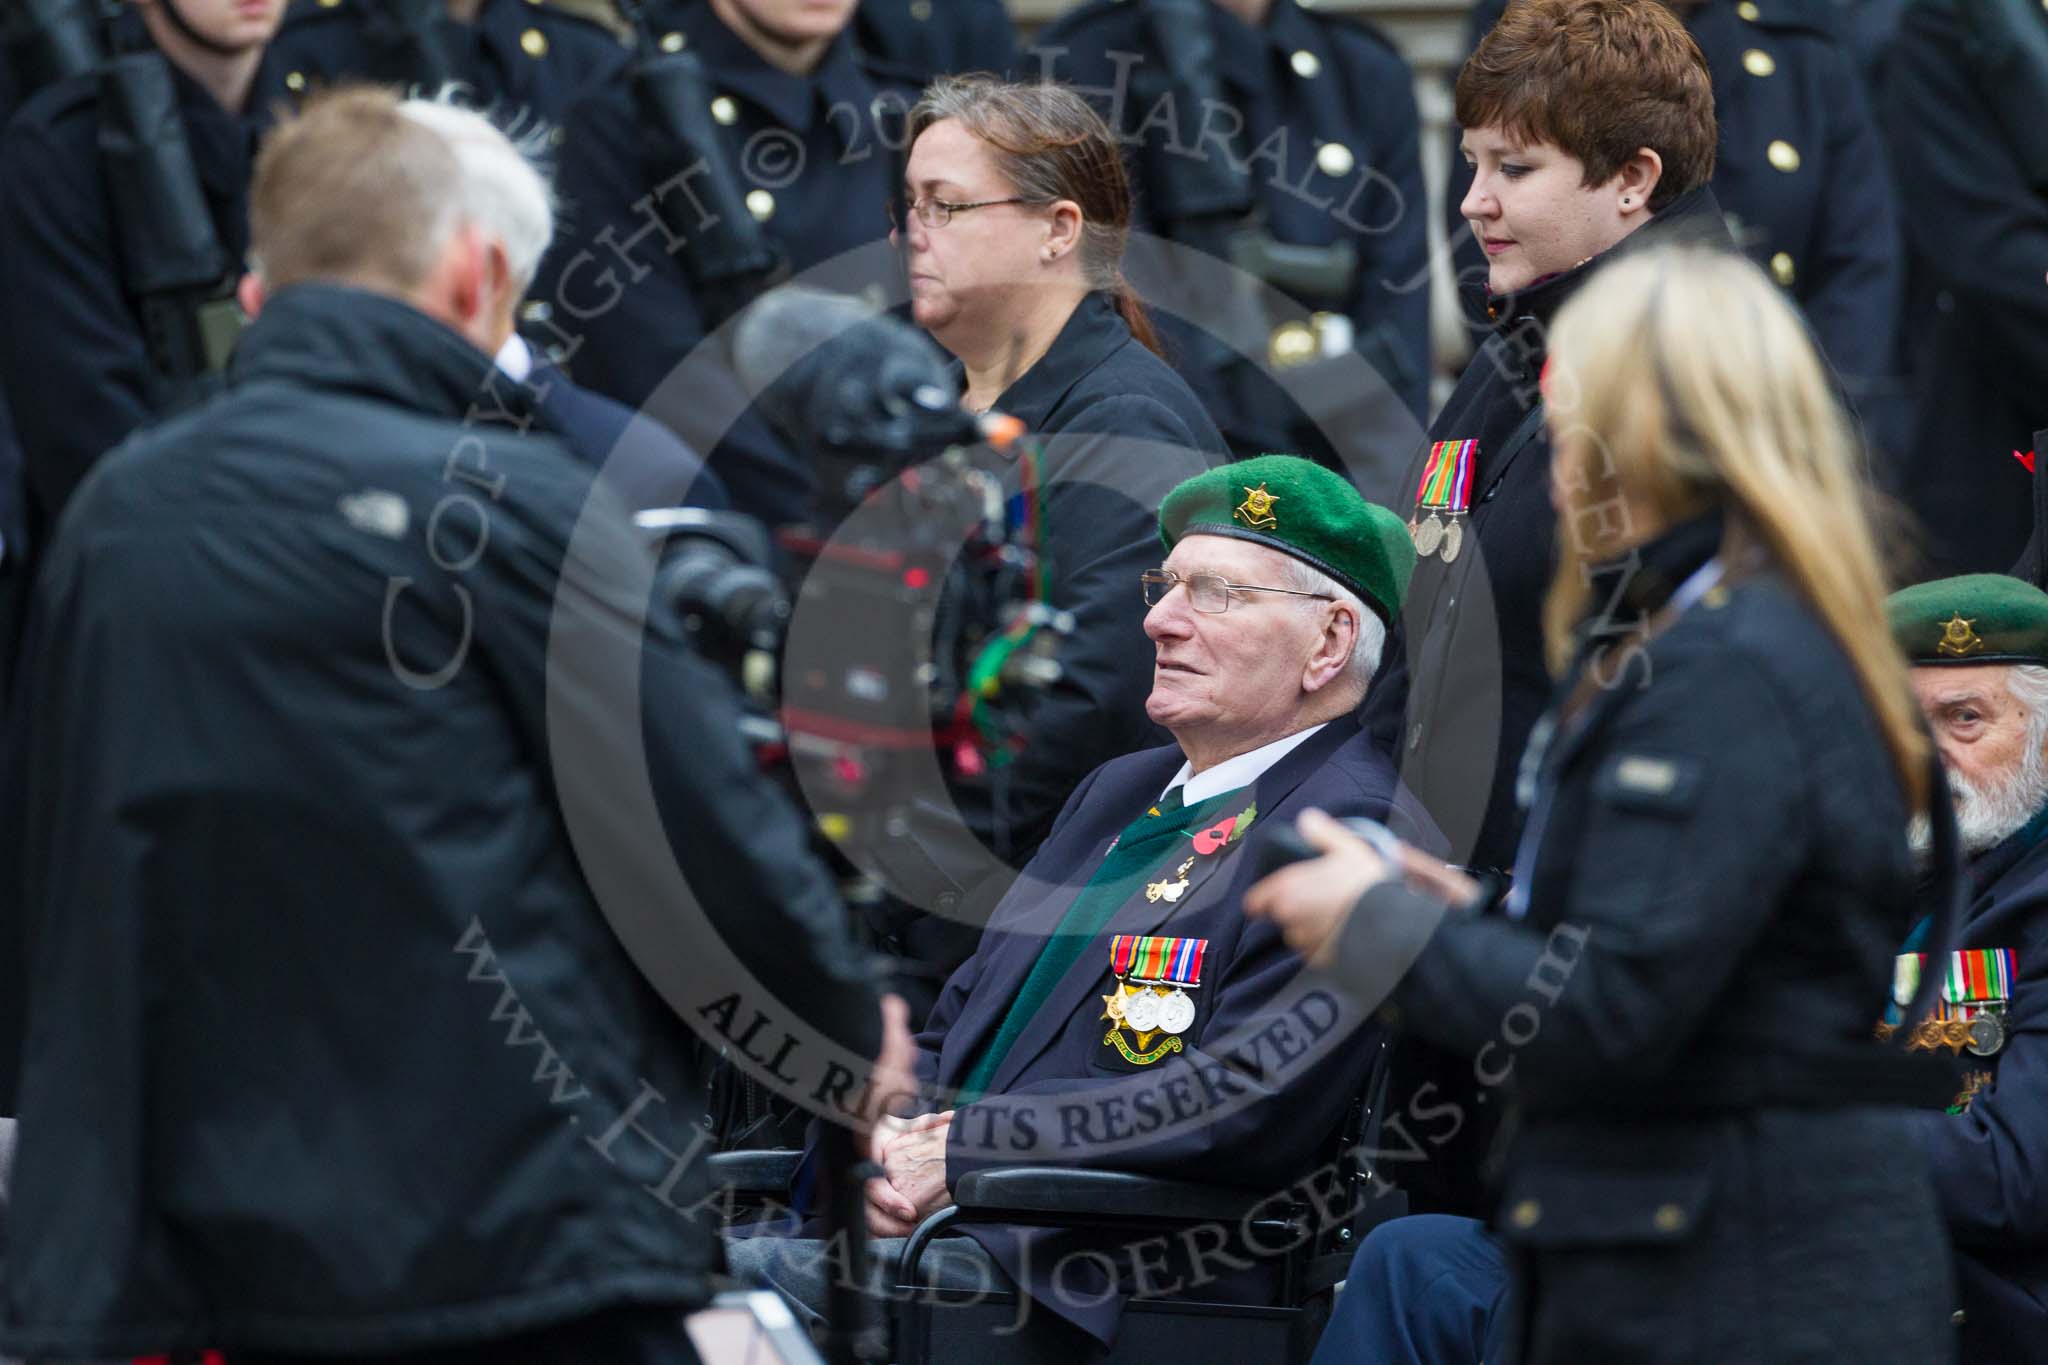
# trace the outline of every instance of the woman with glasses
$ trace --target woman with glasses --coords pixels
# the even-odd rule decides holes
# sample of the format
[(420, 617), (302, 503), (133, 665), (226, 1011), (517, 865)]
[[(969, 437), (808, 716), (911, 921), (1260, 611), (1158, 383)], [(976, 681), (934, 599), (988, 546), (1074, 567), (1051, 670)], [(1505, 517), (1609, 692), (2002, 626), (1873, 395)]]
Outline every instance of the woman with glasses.
[[(1026, 496), (1050, 570), (1046, 604), (1070, 627), (1058, 644), (1060, 677), (1022, 698), (1024, 743), (1014, 759), (955, 796), (970, 830), (1009, 866), (1020, 866), (1040, 842), (1077, 782), (1106, 758), (1163, 742), (1144, 712), (1152, 668), (1133, 579), (1158, 563), (1156, 509), (1172, 486), (1227, 458), (1223, 440), (1193, 390), (1161, 357), (1143, 306), (1120, 269), (1133, 206), (1119, 151), (1106, 125), (1081, 97), (1062, 87), (965, 76), (933, 83), (911, 113), (905, 183), (893, 234), (907, 271), (913, 318), (960, 362), (967, 407), (1008, 413), (1046, 441), (1044, 459)], [(973, 933), (962, 932), (956, 946), (962, 954), (973, 947)]]

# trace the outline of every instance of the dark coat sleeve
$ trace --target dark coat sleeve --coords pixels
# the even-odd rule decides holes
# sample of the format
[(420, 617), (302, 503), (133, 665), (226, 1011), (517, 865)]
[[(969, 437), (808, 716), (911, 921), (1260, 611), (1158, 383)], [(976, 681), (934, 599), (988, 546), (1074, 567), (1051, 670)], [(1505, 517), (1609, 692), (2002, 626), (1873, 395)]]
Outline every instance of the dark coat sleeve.
[[(1582, 1084), (1608, 1086), (1657, 1075), (1696, 1035), (1712, 1002), (1733, 976), (1799, 868), (1809, 831), (1797, 781), (1757, 783), (1753, 775), (1798, 750), (1787, 710), (1753, 660), (1725, 649), (1713, 657), (1661, 658), (1656, 682), (1628, 699), (1580, 762), (1597, 765), (1586, 821), (1568, 834), (1577, 844), (1565, 904), (1533, 907), (1532, 919), (1560, 925), (1579, 941), (1560, 945), (1535, 925), (1494, 916), (1444, 915), (1393, 1000), (1426, 1040), (1469, 1057), (1498, 1035), (1503, 1014), (1528, 997), (1532, 975), (1549, 952), (1576, 961), (1536, 1036), (1515, 1051), (1515, 1074), (1553, 1102)], [(1440, 907), (1398, 885), (1383, 884), (1364, 895), (1342, 934), (1340, 976), (1361, 975), (1387, 942), (1399, 942)], [(1633, 754), (1671, 762), (1678, 777), (1666, 797), (1653, 801), (1610, 782), (1614, 765)]]
[[(475, 588), (475, 648), (505, 682), (504, 695), (537, 761), (548, 766), (565, 809), (605, 813), (597, 828), (574, 828), (586, 876), (602, 898), (655, 895), (670, 859), (680, 868), (695, 904), (662, 904), (680, 944), (711, 931), (785, 1003), (803, 1008), (805, 1022), (864, 1057), (876, 1055), (880, 1013), (868, 963), (849, 937), (847, 916), (797, 814), (757, 769), (737, 730), (738, 706), (728, 682), (689, 648), (673, 621), (657, 610), (638, 628), (640, 600), (626, 586), (645, 579), (644, 548), (618, 505), (579, 468), (561, 460), (558, 469), (521, 468), (508, 482), (490, 533), (498, 577)], [(661, 819), (657, 828), (635, 829), (616, 817), (627, 804), (619, 780), (645, 763)], [(641, 724), (620, 723), (621, 671), (635, 669), (641, 680)], [(582, 517), (574, 555), (564, 539)]]
[(2027, 186), (2020, 167), (1998, 132), (1999, 125), (1976, 72), (1966, 60), (1956, 20), (1944, 7), (1917, 3), (1907, 10), (1887, 66), (1882, 108), (1901, 190), (1907, 232), (1918, 258), (1986, 334), (1979, 356), (2002, 357), (2006, 379), (1996, 386), (2007, 392), (2036, 391), (2048, 368), (2048, 201)]
[[(1928, 1156), (1937, 1199), (1955, 1244), (2001, 1251), (2048, 1242), (2048, 935), (2036, 935), (2033, 944), (2019, 950), (2020, 978), (2013, 987), (2008, 1041), (1998, 1057), (1995, 1089), (1975, 1097), (1960, 1115), (1921, 1110), (1908, 1115)], [(2036, 904), (2034, 915), (2048, 914), (2048, 904)]]
[(1362, 50), (1347, 66), (1353, 108), (1372, 110), (1369, 152), (1362, 159), (1374, 188), (1346, 210), (1353, 221), (1365, 228), (1356, 235), (1361, 259), (1350, 314), (1361, 346), (1376, 330), (1402, 368), (1389, 376), (1403, 402), (1419, 420), (1427, 415), (1431, 371), (1428, 200), (1421, 158), (1421, 128), (1411, 72), (1401, 58), (1365, 37), (1346, 35), (1349, 47)]
[(1898, 200), (1875, 118), (1847, 50), (1832, 47), (1819, 56), (1828, 74), (1821, 83), (1828, 93), (1821, 107), (1826, 123), (1828, 179), (1820, 197), (1827, 207), (1827, 221), (1813, 235), (1815, 251), (1808, 265), (1809, 284), (1800, 293), (1801, 304), (1824, 354), (1856, 393), (1873, 379), (1892, 374), (1897, 369), (1897, 327), (1904, 296), (1905, 266)]
[(53, 138), (46, 120), (17, 119), (0, 142), (0, 287), (11, 322), (0, 342), (7, 394), (21, 446), (29, 492), (46, 525), (51, 525), (94, 462), (149, 418), (150, 365), (139, 322), (123, 290), (116, 243), (94, 159), (81, 160)]
[(641, 207), (652, 194), (689, 222), (688, 189), (643, 172), (642, 135), (629, 98), (628, 68), (621, 66), (606, 86), (576, 101), (567, 120), (559, 186), (563, 229), (544, 264), (535, 296), (548, 302), (561, 328), (577, 341), (563, 364), (578, 384), (655, 417), (708, 459), (735, 508), (775, 525), (798, 521), (809, 507), (807, 466), (748, 401), (738, 377), (719, 359), (698, 355), (680, 386), (663, 382), (705, 343), (707, 323), (684, 264), (661, 229), (649, 230), (653, 206)]

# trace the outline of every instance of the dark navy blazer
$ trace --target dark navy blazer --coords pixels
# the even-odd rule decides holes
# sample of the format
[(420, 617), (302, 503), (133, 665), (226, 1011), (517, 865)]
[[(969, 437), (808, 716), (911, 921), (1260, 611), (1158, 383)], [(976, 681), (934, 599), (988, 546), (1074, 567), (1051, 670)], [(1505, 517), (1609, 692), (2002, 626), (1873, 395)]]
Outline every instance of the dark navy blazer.
[[(1249, 834), (1209, 856), (1195, 856), (1187, 891), (1172, 903), (1135, 894), (1066, 974), (994, 1072), (986, 1098), (956, 1106), (946, 1154), (949, 1189), (972, 1170), (1023, 1164), (1104, 1168), (1275, 1192), (1309, 1174), (1365, 1080), (1375, 1049), (1364, 1013), (1318, 983), (1269, 923), (1248, 921), (1240, 909), (1267, 838), (1313, 805), (1340, 816), (1372, 816), (1426, 847), (1438, 842), (1433, 826), (1348, 716), (1305, 740), (1257, 779), (1246, 798), (1258, 808)], [(1048, 839), (998, 907), (976, 953), (951, 976), (919, 1040), (919, 1071), (939, 1107), (948, 1107), (1021, 987), (1047, 940), (1118, 834), (1156, 800), (1184, 760), (1172, 745), (1119, 757), (1094, 770), (1072, 795)], [(1105, 1040), (1102, 997), (1113, 989), (1109, 939), (1123, 933), (1206, 939), (1208, 944), (1186, 1050), (1145, 1067), (1130, 1065)], [(1113, 1339), (1131, 1283), (1108, 1286), (1085, 1253), (1098, 1250), (1127, 1263), (1126, 1237), (988, 1225), (969, 1232), (1032, 1297), (1103, 1341)], [(1194, 849), (1177, 842), (1148, 881), (1166, 880)], [(1162, 1291), (1188, 1271), (1168, 1258), (1169, 1270), (1148, 1278)]]
[(1972, 1069), (1990, 1069), (1994, 1088), (1975, 1096), (1964, 1114), (1917, 1113), (1913, 1117), (1930, 1161), (1937, 1197), (1953, 1244), (1962, 1311), (1961, 1358), (1973, 1365), (2014, 1365), (2035, 1358), (2048, 1335), (2048, 841), (2022, 833), (1973, 860), (1971, 872), (1979, 889), (1965, 913), (1960, 948), (2011, 948), (2018, 959), (2008, 1008), (2008, 1042), (1989, 1059), (1963, 1058)]

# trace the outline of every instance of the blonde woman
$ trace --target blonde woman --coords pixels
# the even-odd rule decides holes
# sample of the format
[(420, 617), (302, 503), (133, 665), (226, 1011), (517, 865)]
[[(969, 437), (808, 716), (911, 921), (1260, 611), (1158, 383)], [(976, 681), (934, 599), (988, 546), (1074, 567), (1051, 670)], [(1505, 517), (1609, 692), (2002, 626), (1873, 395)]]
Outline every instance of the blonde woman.
[(1844, 418), (1793, 307), (1745, 260), (1688, 248), (1657, 248), (1607, 266), (1558, 314), (1546, 382), (1561, 560), (1546, 603), (1546, 642), (1563, 684), (1533, 743), (1523, 788), (1532, 805), (1506, 904), (1479, 908), (1471, 883), (1404, 850), (1399, 868), (1313, 812), (1302, 830), (1324, 853), (1254, 886), (1246, 908), (1278, 920), (1294, 947), (1355, 985), (1412, 959), (1391, 1000), (1413, 1033), (1470, 1057), (1489, 1105), (1517, 1107), (1494, 1222), (1512, 1279), (1504, 1319), (1509, 1358), (1524, 1362), (1930, 1362), (1949, 1358), (1948, 1258), (1921, 1158), (1889, 1105), (1915, 1098), (1918, 1078), (1872, 1037), (1897, 948), (1920, 913), (1907, 827), (1928, 806), (1933, 770), (1904, 665), (1888, 635), (1878, 554)]

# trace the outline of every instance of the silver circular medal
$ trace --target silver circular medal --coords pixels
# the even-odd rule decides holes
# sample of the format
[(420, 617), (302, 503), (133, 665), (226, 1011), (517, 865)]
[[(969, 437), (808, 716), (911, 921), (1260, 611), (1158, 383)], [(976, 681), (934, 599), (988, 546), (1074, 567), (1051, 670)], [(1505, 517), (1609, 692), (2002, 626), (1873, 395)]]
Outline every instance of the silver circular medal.
[(1141, 987), (1137, 992), (1125, 998), (1123, 1008), (1123, 1023), (1138, 1034), (1154, 1032), (1160, 1027), (1161, 999), (1150, 987)]
[(1455, 561), (1461, 551), (1464, 534), (1462, 521), (1454, 520), (1448, 524), (1444, 534), (1442, 546), (1442, 559), (1447, 564)]
[(1420, 525), (1415, 535), (1415, 547), (1418, 555), (1425, 558), (1434, 554), (1443, 537), (1444, 527), (1437, 515), (1433, 511)]
[(2005, 1026), (2002, 1018), (1997, 1012), (1987, 1011), (1978, 1014), (1970, 1019), (1968, 1049), (1974, 1056), (1987, 1057), (1999, 1052), (2005, 1040)]
[(1191, 998), (1183, 991), (1177, 988), (1162, 1000), (1158, 1015), (1159, 1029), (1171, 1034), (1181, 1034), (1191, 1027), (1196, 1018), (1196, 1008)]

